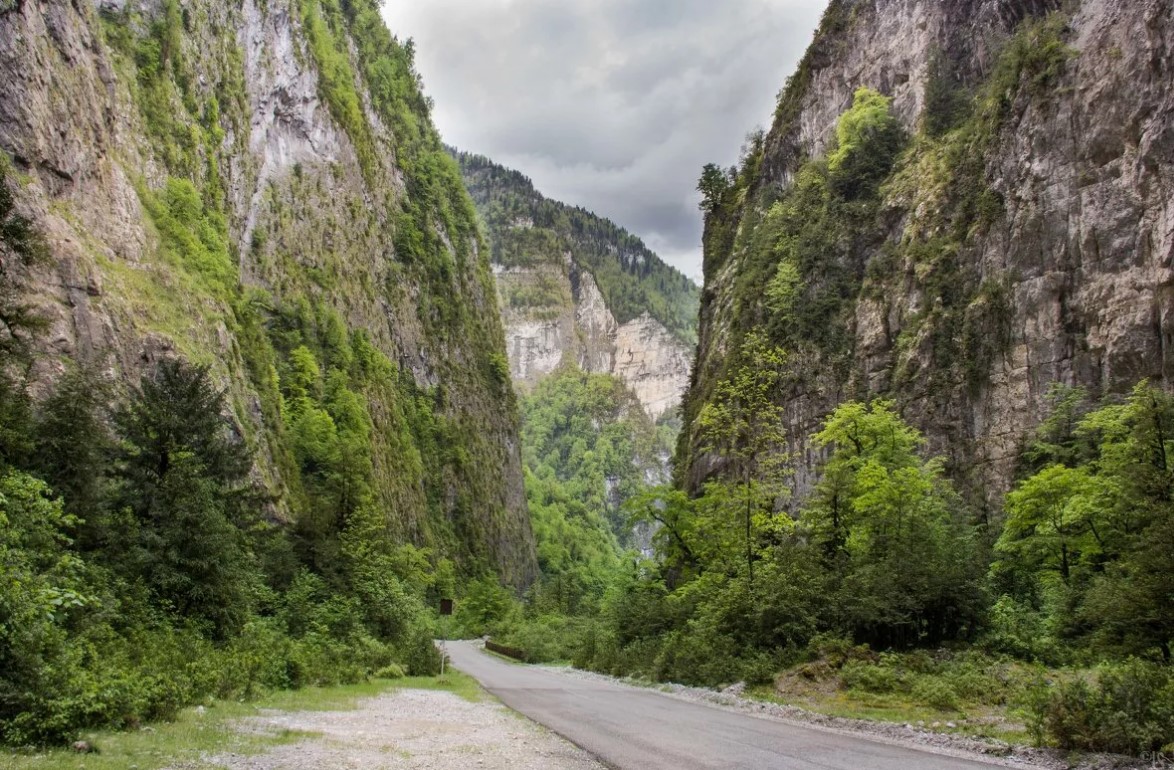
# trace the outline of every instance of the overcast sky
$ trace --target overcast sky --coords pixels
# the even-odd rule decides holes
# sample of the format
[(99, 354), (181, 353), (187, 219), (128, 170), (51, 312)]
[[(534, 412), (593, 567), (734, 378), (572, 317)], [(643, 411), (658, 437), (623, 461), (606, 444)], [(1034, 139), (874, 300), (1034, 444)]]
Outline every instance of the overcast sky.
[(700, 221), (695, 184), (704, 163), (734, 164), (746, 133), (769, 122), (776, 96), (810, 40), (826, 1), (822, 0), (387, 0), (384, 13), (393, 34), (416, 41), (418, 69), (435, 104), (434, 118), (446, 142), (526, 173), (546, 196), (585, 207), (626, 227), (686, 274), (701, 281)]

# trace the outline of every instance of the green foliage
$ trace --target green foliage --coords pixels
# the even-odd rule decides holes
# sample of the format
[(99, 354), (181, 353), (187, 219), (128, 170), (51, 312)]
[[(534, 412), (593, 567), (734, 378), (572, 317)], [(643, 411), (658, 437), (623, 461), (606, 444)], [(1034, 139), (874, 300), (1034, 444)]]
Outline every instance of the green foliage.
[(920, 681), (914, 688), (912, 694), (917, 701), (925, 704), (930, 707), (940, 711), (959, 711), (959, 698), (953, 687), (948, 683), (935, 679), (926, 678)]
[(825, 553), (843, 593), (839, 607), (842, 620), (858, 639), (880, 646), (906, 646), (928, 640), (931, 644), (967, 633), (980, 621), (983, 599), (979, 585), (982, 566), (975, 538), (956, 492), (944, 477), (940, 459), (922, 460), (915, 452), (924, 442), (919, 433), (901, 420), (890, 402), (874, 402), (870, 405), (849, 402), (836, 409), (813, 439), (814, 445), (832, 448), (821, 479), (800, 517), (801, 525)]
[(713, 453), (727, 464), (725, 471), (738, 482), (736, 487), (714, 481), (706, 491), (706, 499), (717, 501), (716, 509), (726, 509), (723, 518), (741, 517), (744, 531), (743, 543), (748, 579), (753, 584), (756, 530), (766, 526), (776, 530), (790, 523), (790, 519), (775, 516), (777, 503), (784, 490), (786, 456), (783, 450), (785, 439), (782, 423), (782, 408), (776, 404), (775, 399), (786, 364), (786, 357), (782, 350), (770, 346), (764, 335), (753, 331), (743, 341), (736, 360), (729, 373), (716, 387), (713, 399), (701, 412), (698, 421), (703, 449)]
[(904, 133), (891, 110), (891, 100), (868, 88), (861, 88), (856, 91), (851, 108), (841, 116), (836, 127), (836, 147), (827, 155), (827, 167), (830, 181), (838, 193), (848, 200), (867, 196), (887, 177), (904, 145)]
[(164, 259), (198, 277), (214, 295), (223, 298), (231, 297), (237, 290), (239, 279), (237, 267), (228, 251), (226, 226), (220, 213), (206, 207), (196, 186), (186, 179), (170, 178), (162, 192), (158, 194), (140, 186), (139, 195), (161, 238)]
[(479, 636), (489, 633), (498, 625), (512, 618), (517, 610), (516, 602), (511, 592), (494, 579), (487, 577), (472, 581), (466, 585), (464, 594), (457, 604), (455, 619), (465, 635)]
[[(662, 526), (654, 540), (661, 562), (639, 565), (636, 573), (612, 586), (605, 598), (597, 625), (588, 631), (575, 665), (698, 684), (769, 680), (782, 663), (795, 660), (810, 645), (823, 646), (828, 634), (885, 649), (916, 648), (969, 638), (981, 627), (985, 607), (982, 580), (984, 564), (975, 531), (938, 460), (921, 458), (922, 436), (900, 419), (890, 402), (847, 403), (832, 413), (809, 443), (828, 452), (819, 484), (798, 513), (798, 522), (768, 506), (776, 497), (760, 494), (758, 514), (753, 516), (750, 541), (754, 577), (746, 566), (743, 506), (747, 497), (733, 482), (708, 484), (695, 500), (673, 490), (649, 490), (628, 504), (634, 515)], [(724, 441), (730, 450), (723, 460), (741, 464), (734, 479), (751, 481), (751, 492), (771, 487), (770, 477), (778, 472), (780, 410), (770, 404), (783, 359), (759, 334), (747, 338), (747, 345), (705, 418), (716, 450)], [(845, 673), (844, 686), (870, 692), (897, 691), (914, 698), (915, 678), (896, 672), (877, 672), (867, 667), (868, 656)], [(936, 709), (953, 709), (960, 682), (925, 683), (917, 695)], [(855, 654), (848, 643), (838, 665)], [(737, 503), (737, 517), (730, 516), (732, 503)]]
[(896, 672), (890, 668), (871, 665), (866, 662), (853, 662), (846, 663), (840, 671), (840, 677), (843, 687), (873, 693), (886, 693), (894, 691), (898, 686), (898, 678)]
[(539, 383), (531, 394), (520, 400), (523, 417), (523, 458), (526, 468), (526, 490), (543, 578), (531, 591), (531, 609), (540, 614), (556, 612), (575, 615), (594, 610), (618, 567), (620, 546), (628, 544), (632, 531), (624, 511), (625, 502), (642, 491), (649, 477), (660, 474), (661, 458), (669, 452), (670, 439), (647, 418), (640, 403), (621, 381), (608, 375), (586, 373), (574, 367), (563, 367)]
[[(532, 182), (521, 174), (502, 167), (481, 156), (455, 152), (463, 177), (489, 230), (493, 262), (508, 267), (552, 267), (560, 277), (564, 268), (564, 254), (568, 252), (577, 268), (592, 275), (616, 320), (623, 324), (647, 312), (688, 345), (696, 341), (696, 325), (699, 290), (688, 278), (661, 260), (643, 242), (608, 220), (602, 219), (581, 208), (549, 200), (534, 189)], [(515, 287), (507, 275), (502, 283), (507, 307), (534, 308), (572, 304), (549, 285), (550, 277), (540, 277), (535, 285)]]
[(1051, 639), (1083, 638), (1101, 650), (1158, 656), (1169, 662), (1174, 625), (1164, 608), (1170, 591), (1171, 491), (1174, 487), (1174, 472), (1167, 458), (1174, 452), (1174, 399), (1144, 382), (1138, 385), (1128, 399), (1091, 410), (1080, 391), (1053, 390), (1053, 413), (1042, 423), (1038, 439), (1029, 446), (1029, 457), (1050, 463), (1021, 481), (1007, 497), (1007, 521), (995, 548), (1001, 559), (992, 567), (992, 578), (1016, 601), (1029, 601), (1038, 594), (1059, 593), (1064, 599), (1049, 606), (1047, 630)]
[(722, 204), (731, 187), (731, 181), (725, 172), (715, 164), (705, 164), (696, 190), (702, 194), (702, 200), (700, 206), (702, 210), (708, 213), (715, 213)]
[(1174, 681), (1168, 668), (1130, 659), (1123, 663), (1100, 666), (1092, 682), (1079, 678), (1063, 683), (1041, 702), (1043, 722), (1049, 738), (1064, 749), (1132, 754), (1159, 751), (1174, 741)]
[(261, 580), (249, 563), (241, 527), (249, 526), (249, 502), (242, 492), (251, 461), (244, 447), (229, 438), (222, 422), (223, 396), (212, 384), (206, 369), (164, 360), (153, 377), (143, 379), (141, 395), (115, 417), (122, 441), (117, 460), (122, 482), (116, 492), (117, 524), (130, 551), (122, 556), (115, 568), (131, 581), (141, 581), (159, 607), (196, 622), (207, 622), (218, 639), (237, 634), (248, 615), (253, 584)]
[(969, 115), (972, 100), (957, 76), (953, 64), (942, 50), (938, 49), (932, 53), (926, 78), (924, 111), (922, 117), (922, 129), (928, 136), (939, 137), (959, 125)]

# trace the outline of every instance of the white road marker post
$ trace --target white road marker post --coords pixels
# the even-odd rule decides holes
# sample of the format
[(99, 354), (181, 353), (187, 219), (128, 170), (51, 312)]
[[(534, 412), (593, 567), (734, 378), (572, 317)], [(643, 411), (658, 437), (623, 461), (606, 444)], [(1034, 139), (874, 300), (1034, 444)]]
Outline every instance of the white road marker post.
[(450, 617), (453, 613), (453, 599), (442, 598), (440, 604), (440, 624), (441, 636), (440, 645), (441, 657), (440, 676), (443, 677), (445, 672), (445, 664), (447, 656), (447, 625), (446, 618)]

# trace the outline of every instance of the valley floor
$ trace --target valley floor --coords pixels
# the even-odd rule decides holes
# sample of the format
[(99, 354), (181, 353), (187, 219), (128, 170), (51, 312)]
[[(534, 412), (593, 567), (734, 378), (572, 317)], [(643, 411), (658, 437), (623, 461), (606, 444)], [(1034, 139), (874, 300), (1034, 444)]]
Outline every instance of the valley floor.
[(385, 768), (421, 770), (426, 768), (536, 770), (551, 768), (590, 770), (601, 767), (587, 753), (486, 697), (468, 700), (446, 691), (402, 689), (363, 702), (354, 711), (326, 712), (271, 712), (242, 722), (241, 728), (270, 734), (305, 733), (313, 737), (285, 744), (258, 755), (225, 754), (208, 758), (207, 765), (234, 770), (316, 770), (320, 768), (375, 770)]
[(63, 749), (32, 754), (0, 753), (2, 770), (315, 770), (429, 770), (434, 769), (477, 770), (603, 770), (587, 753), (516, 713), (484, 693), (470, 678), (456, 672), (443, 678), (423, 677), (350, 686), (276, 693), (257, 704), (221, 702), (184, 711), (176, 722), (149, 726), (136, 731), (92, 734), (85, 736), (95, 752), (82, 754)]

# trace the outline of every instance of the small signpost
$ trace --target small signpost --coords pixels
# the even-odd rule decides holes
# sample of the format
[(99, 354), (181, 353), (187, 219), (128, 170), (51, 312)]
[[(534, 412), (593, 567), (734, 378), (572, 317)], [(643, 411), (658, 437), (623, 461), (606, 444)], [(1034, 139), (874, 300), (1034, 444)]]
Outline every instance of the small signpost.
[(441, 667), (440, 676), (444, 677), (445, 662), (447, 657), (446, 642), (447, 635), (446, 630), (447, 626), (445, 619), (453, 614), (453, 599), (449, 598), (442, 598), (440, 602), (441, 628), (441, 642), (440, 646), (441, 654)]

